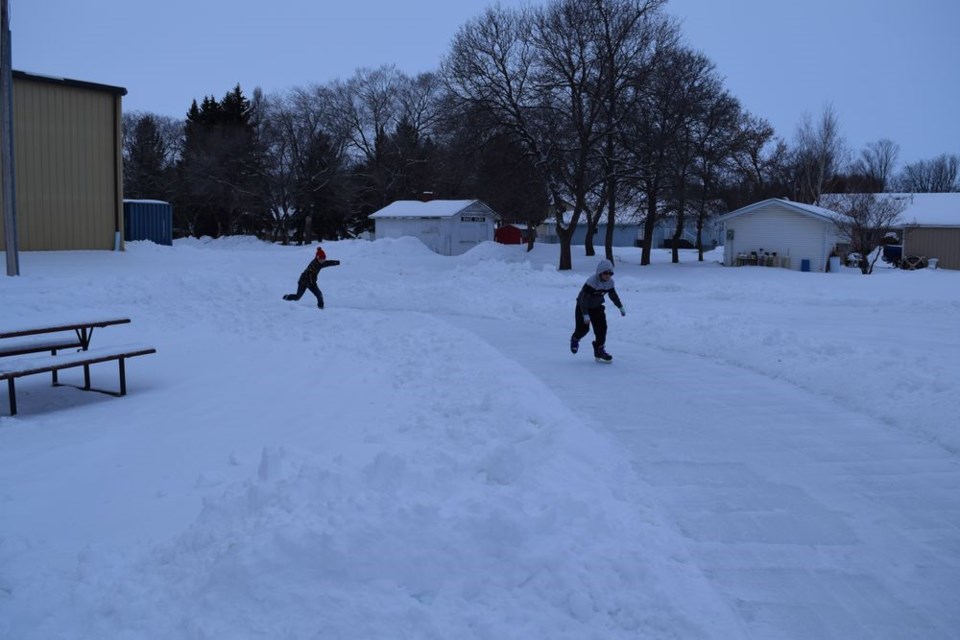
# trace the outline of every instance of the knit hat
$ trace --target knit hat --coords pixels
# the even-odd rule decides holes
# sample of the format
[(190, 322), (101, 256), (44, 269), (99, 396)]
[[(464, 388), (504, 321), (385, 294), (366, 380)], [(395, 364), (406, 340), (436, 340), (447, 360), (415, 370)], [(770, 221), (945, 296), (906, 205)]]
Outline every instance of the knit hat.
[(322, 261), (326, 259), (326, 255), (322, 248), (318, 246), (316, 252), (315, 258)]

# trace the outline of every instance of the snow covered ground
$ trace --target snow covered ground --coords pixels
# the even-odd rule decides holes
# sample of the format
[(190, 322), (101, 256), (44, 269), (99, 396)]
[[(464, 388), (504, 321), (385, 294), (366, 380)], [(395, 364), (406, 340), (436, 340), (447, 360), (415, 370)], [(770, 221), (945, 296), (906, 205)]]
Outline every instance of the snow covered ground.
[[(128, 396), (119, 398), (50, 385), (45, 375), (18, 382), (18, 416), (8, 417), (5, 386), (0, 397), (0, 637), (13, 639), (432, 638), (532, 639), (955, 638), (960, 621), (960, 272), (936, 271), (816, 274), (756, 267), (726, 268), (685, 253), (677, 266), (663, 253), (641, 268), (637, 249), (617, 249), (616, 283), (629, 315), (609, 313), (611, 366), (568, 352), (575, 296), (596, 262), (575, 248), (575, 270), (557, 272), (557, 247), (482, 246), (456, 258), (436, 256), (411, 239), (324, 243), (328, 256), (343, 263), (320, 274), (328, 309), (317, 310), (310, 294), (296, 304), (282, 301), (313, 254), (313, 247), (283, 247), (234, 238), (176, 241), (174, 248), (128, 242), (127, 252), (25, 252), (20, 277), (0, 279), (0, 327), (117, 313), (133, 322), (96, 331), (93, 345), (148, 342), (159, 352), (127, 363)], [(94, 385), (116, 386), (116, 364), (94, 366)]]

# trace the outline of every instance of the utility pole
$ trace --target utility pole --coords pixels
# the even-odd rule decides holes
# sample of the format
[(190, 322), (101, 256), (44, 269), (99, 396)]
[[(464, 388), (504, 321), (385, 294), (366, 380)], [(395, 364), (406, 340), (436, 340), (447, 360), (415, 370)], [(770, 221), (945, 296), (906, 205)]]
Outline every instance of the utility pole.
[(7, 276), (19, 276), (19, 267), (14, 160), (13, 118), (12, 54), (9, 12), (9, 0), (0, 0), (0, 170), (2, 180), (3, 219)]

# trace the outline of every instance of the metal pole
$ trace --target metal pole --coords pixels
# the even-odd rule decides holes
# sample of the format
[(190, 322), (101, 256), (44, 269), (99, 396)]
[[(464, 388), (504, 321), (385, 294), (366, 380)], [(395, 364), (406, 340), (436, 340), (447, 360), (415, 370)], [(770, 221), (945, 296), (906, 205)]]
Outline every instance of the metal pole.
[(2, 178), (3, 217), (6, 261), (6, 271), (8, 276), (19, 276), (18, 241), (17, 228), (13, 128), (12, 52), (8, 0), (0, 0), (0, 171)]

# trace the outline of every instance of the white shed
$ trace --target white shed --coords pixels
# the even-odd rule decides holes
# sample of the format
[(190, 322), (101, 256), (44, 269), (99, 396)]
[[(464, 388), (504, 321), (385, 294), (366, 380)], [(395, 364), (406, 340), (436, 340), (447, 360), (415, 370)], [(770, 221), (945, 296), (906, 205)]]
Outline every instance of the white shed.
[(425, 202), (416, 200), (399, 200), (369, 215), (375, 223), (374, 238), (379, 239), (409, 236), (418, 238), (429, 248), (439, 254), (448, 256), (462, 254), (482, 242), (493, 241), (496, 222), (500, 216), (480, 200), (433, 200)]
[(761, 251), (769, 256), (776, 254), (776, 258), (766, 263), (801, 271), (805, 265), (811, 272), (825, 272), (831, 254), (842, 239), (834, 222), (835, 213), (824, 208), (777, 198), (772, 198), (746, 206), (720, 217), (720, 221), (725, 225), (724, 264), (730, 266), (743, 263), (743, 258)]

